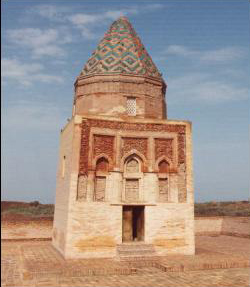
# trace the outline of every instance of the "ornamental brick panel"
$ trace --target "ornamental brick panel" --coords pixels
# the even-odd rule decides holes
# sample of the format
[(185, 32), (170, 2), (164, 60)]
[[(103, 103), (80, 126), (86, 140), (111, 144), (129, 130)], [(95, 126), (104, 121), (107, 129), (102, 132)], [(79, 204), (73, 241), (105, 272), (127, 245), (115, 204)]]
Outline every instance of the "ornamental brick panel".
[(134, 149), (136, 150), (142, 154), (146, 157), (147, 157), (147, 139), (145, 138), (135, 138), (125, 137), (127, 138), (123, 138), (122, 141), (121, 155), (123, 156), (127, 153)]
[(93, 153), (94, 157), (95, 157), (101, 154), (104, 154), (108, 156), (112, 159), (113, 159), (114, 151), (114, 138), (113, 136), (101, 135), (94, 135), (94, 142)]
[(165, 132), (172, 132), (182, 134), (184, 135), (186, 133), (186, 129), (185, 125), (178, 125), (164, 124), (144, 123), (131, 123), (125, 122), (109, 121), (105, 120), (89, 119), (88, 121), (91, 126), (93, 127), (106, 128), (122, 130), (140, 131)]
[(178, 161), (179, 165), (185, 163), (185, 136), (182, 134), (178, 134)]
[(88, 162), (89, 144), (90, 125), (87, 121), (83, 121), (81, 125), (81, 141), (80, 154), (79, 171), (79, 175), (84, 175), (88, 174)]
[(173, 139), (155, 139), (155, 160), (163, 156), (165, 156), (171, 160), (172, 162), (173, 160)]
[[(89, 119), (82, 123), (81, 147), (80, 156), (80, 163), (79, 174), (87, 174), (88, 170), (88, 163), (89, 141), (89, 133), (91, 127), (107, 128), (115, 130), (139, 131), (166, 132), (178, 133), (178, 160), (179, 164), (185, 163), (185, 137), (186, 129), (185, 125), (158, 124), (150, 123), (129, 123), (113, 121), (101, 120), (93, 119)], [(132, 149), (136, 149), (146, 157), (147, 157), (147, 140), (144, 138), (125, 138), (125, 144), (122, 150), (122, 155)], [(102, 136), (106, 144), (102, 144), (101, 136), (96, 136), (96, 148), (94, 148), (94, 154), (96, 155), (99, 153), (104, 153), (104, 149), (113, 160), (113, 152), (110, 151), (113, 150), (112, 146), (114, 146), (114, 138), (111, 136)], [(168, 147), (166, 153), (173, 157), (173, 153)], [(162, 153), (161, 149), (160, 147), (158, 153)]]

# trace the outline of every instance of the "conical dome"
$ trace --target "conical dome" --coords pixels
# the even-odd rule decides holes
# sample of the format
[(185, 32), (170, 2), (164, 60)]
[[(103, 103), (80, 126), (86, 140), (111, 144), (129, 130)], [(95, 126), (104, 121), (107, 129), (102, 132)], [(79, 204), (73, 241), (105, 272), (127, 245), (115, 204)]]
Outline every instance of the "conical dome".
[(166, 118), (166, 106), (165, 99), (166, 85), (159, 72), (140, 40), (132, 26), (126, 17), (121, 17), (112, 24), (109, 30), (99, 44), (75, 81), (75, 90), (73, 114), (84, 115), (112, 117), (120, 117), (124, 118), (132, 116), (139, 118)]
[(161, 75), (158, 70), (132, 26), (126, 17), (121, 17), (113, 23), (108, 31), (100, 42), (90, 58), (85, 65), (81, 73), (82, 76), (101, 74), (120, 74), (120, 73), (146, 76), (161, 79)]

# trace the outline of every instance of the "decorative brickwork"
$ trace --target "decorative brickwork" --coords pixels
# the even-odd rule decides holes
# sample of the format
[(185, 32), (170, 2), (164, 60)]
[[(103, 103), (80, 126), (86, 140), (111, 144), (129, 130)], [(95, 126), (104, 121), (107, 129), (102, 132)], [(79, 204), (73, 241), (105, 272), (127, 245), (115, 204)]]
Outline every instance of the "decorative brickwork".
[(186, 181), (186, 177), (185, 166), (184, 164), (180, 164), (178, 172), (178, 202), (186, 202), (187, 198)]
[(95, 157), (101, 154), (104, 154), (108, 156), (112, 159), (113, 159), (114, 150), (114, 138), (113, 136), (99, 135), (94, 135), (94, 142), (93, 153), (94, 157)]
[(90, 124), (86, 121), (84, 121), (81, 125), (81, 141), (80, 154), (79, 171), (79, 175), (87, 175), (88, 173), (88, 162), (89, 144), (89, 140)]
[(145, 123), (132, 123), (126, 122), (110, 121), (106, 120), (88, 119), (88, 121), (91, 127), (108, 128), (118, 130), (130, 131), (128, 130), (135, 131), (142, 131), (163, 132), (171, 132), (181, 134), (185, 135), (184, 134), (186, 133), (185, 129), (185, 125), (173, 124), (165, 124)]
[(141, 153), (142, 154), (146, 157), (147, 157), (147, 139), (143, 138), (123, 138), (122, 141), (122, 149), (121, 154), (122, 156), (134, 149)]
[(163, 156), (165, 156), (171, 160), (172, 162), (173, 160), (173, 139), (155, 139), (155, 160)]
[[(87, 174), (88, 169), (88, 165), (89, 137), (89, 132), (91, 127), (107, 128), (115, 130), (140, 131), (146, 131), (167, 132), (178, 133), (178, 156), (179, 164), (185, 163), (185, 125), (158, 124), (148, 123), (131, 123), (103, 120), (89, 119), (82, 123), (82, 137), (80, 157), (80, 163), (79, 174)], [(132, 149), (136, 149), (146, 157), (147, 157), (147, 139), (141, 138), (124, 138), (123, 141), (122, 155), (128, 152)], [(113, 153), (111, 156), (111, 150), (113, 150), (113, 137), (109, 136), (97, 136), (97, 148), (95, 149), (95, 153), (103, 153), (102, 147), (104, 148), (106, 153), (113, 158)], [(101, 137), (105, 137), (106, 145), (102, 145)], [(159, 148), (158, 154), (162, 153), (161, 148)], [(172, 152), (168, 151), (170, 154), (172, 157)]]
[(179, 132), (178, 137), (178, 160), (179, 164), (185, 163), (185, 138), (184, 134), (180, 134)]

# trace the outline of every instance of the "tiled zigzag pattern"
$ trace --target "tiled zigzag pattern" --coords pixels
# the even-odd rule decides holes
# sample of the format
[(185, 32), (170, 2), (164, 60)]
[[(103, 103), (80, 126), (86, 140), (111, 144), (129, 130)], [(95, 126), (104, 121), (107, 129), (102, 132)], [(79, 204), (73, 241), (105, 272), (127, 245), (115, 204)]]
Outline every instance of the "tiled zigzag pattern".
[(142, 75), (157, 78), (161, 78), (161, 75), (147, 52), (140, 39), (126, 17), (121, 17), (112, 24), (108, 32), (106, 33), (96, 49), (82, 70), (81, 75), (104, 74), (111, 74), (120, 73)]

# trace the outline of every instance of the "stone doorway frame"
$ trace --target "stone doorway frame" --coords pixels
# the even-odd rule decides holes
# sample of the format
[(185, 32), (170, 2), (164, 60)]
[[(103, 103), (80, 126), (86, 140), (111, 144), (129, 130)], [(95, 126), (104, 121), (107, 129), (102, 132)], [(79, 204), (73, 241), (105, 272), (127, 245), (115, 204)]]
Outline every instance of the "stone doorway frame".
[(122, 208), (122, 242), (125, 243), (140, 242), (144, 242), (145, 232), (145, 206), (143, 205), (137, 206), (139, 205), (124, 205)]

